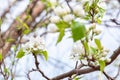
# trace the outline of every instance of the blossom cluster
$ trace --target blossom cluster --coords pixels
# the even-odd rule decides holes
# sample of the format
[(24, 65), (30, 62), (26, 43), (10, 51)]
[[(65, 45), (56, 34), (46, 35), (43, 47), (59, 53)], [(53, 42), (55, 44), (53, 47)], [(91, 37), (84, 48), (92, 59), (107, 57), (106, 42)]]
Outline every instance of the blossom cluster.
[[(89, 4), (90, 5), (92, 5), (93, 0), (79, 0), (79, 2), (75, 1), (73, 1), (73, 3), (74, 5), (69, 4), (69, 6), (66, 2), (66, 4), (60, 4), (59, 1), (55, 0), (49, 0), (50, 3), (53, 10), (53, 14), (50, 18), (50, 22), (53, 24), (54, 24), (56, 25), (51, 26), (50, 26), (49, 30), (52, 32), (55, 32), (59, 29), (55, 27), (57, 27), (56, 24), (60, 22), (62, 21), (67, 23), (70, 24), (71, 24), (72, 19), (73, 20), (77, 20), (75, 19), (79, 18), (83, 19), (86, 15), (85, 9), (84, 6), (85, 8), (84, 3), (85, 5), (87, 1)], [(102, 8), (105, 9), (106, 9), (106, 4), (104, 0), (100, 0), (98, 4), (97, 5)]]
[(29, 41), (22, 45), (23, 50), (26, 54), (33, 53), (37, 51), (46, 51), (44, 40), (39, 36), (35, 36), (37, 37), (30, 37)]
[(93, 49), (97, 50), (97, 47), (95, 43), (93, 42), (95, 41), (92, 41), (88, 42), (89, 50), (89, 51), (90, 52), (86, 53), (83, 43), (81, 41), (77, 41), (73, 46), (71, 54), (72, 58), (76, 60), (87, 60), (88, 59), (92, 61), (94, 58), (94, 62), (97, 63), (98, 63), (99, 60), (106, 61), (106, 62), (110, 62), (111, 61), (110, 58), (108, 58), (106, 57), (109, 51), (107, 49), (103, 49), (100, 53), (99, 51), (96, 53), (95, 53), (91, 50)]
[[(76, 60), (85, 60), (85, 61), (89, 60), (96, 64), (99, 64), (99, 60), (100, 61), (110, 62), (112, 60), (109, 58), (107, 58), (107, 54), (109, 53), (109, 50), (105, 49), (100, 42), (95, 43), (97, 42), (95, 42), (96, 37), (94, 37), (98, 35), (102, 32), (101, 31), (96, 29), (96, 25), (94, 22), (91, 26), (91, 27), (88, 28), (87, 33), (87, 37), (77, 41), (77, 42), (74, 43), (71, 53), (72, 58)], [(87, 50), (86, 48), (87, 45)], [(99, 40), (98, 38), (97, 40)]]

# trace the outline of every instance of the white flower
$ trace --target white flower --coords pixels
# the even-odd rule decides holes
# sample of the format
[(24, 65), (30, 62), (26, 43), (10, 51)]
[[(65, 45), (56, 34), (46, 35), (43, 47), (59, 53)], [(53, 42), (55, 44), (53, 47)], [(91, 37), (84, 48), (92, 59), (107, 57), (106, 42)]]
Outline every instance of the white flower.
[(62, 7), (65, 15), (66, 14), (67, 14), (71, 12), (70, 8), (66, 5), (62, 5)]
[(98, 6), (106, 10), (107, 8), (107, 6), (104, 0), (101, 0), (98, 4)]
[(105, 57), (101, 57), (100, 59), (101, 61), (105, 61), (107, 59)]
[(49, 24), (48, 27), (48, 31), (53, 32), (54, 32), (58, 31), (58, 29), (56, 25), (54, 24)]
[(110, 62), (112, 60), (110, 58), (106, 58), (106, 62)]
[(63, 20), (66, 22), (70, 22), (74, 19), (74, 15), (70, 14), (63, 16)]
[(23, 51), (27, 54), (34, 51), (41, 50), (43, 51), (46, 50), (44, 41), (43, 40), (40, 36), (36, 36), (38, 37), (30, 37), (29, 41), (22, 45)]
[(23, 51), (27, 54), (29, 54), (31, 52), (31, 48), (32, 46), (28, 41), (27, 43), (22, 45)]
[(70, 13), (70, 9), (67, 5), (63, 5), (61, 6), (57, 6), (54, 10), (55, 14), (59, 16), (63, 16), (69, 13)]
[(85, 12), (82, 6), (83, 5), (75, 5), (77, 6), (73, 7), (73, 10), (74, 14), (81, 17), (85, 16)]
[(64, 13), (64, 11), (62, 7), (61, 6), (57, 6), (54, 10), (55, 14), (59, 16), (63, 15)]
[(32, 37), (30, 40), (31, 45), (32, 43), (32, 49), (35, 50), (39, 50), (37, 49), (41, 50), (45, 50), (45, 44), (43, 39), (39, 36), (35, 37)]
[(58, 23), (60, 21), (60, 17), (58, 16), (52, 16), (50, 19), (51, 22), (54, 23)]
[(52, 8), (54, 9), (57, 4), (57, 0), (49, 0), (50, 3)]
[(79, 59), (80, 55), (85, 53), (84, 48), (81, 42), (82, 41), (77, 41), (73, 46), (71, 56), (72, 56), (77, 59)]
[(97, 35), (98, 35), (103, 31), (95, 29), (94, 29), (93, 32)]

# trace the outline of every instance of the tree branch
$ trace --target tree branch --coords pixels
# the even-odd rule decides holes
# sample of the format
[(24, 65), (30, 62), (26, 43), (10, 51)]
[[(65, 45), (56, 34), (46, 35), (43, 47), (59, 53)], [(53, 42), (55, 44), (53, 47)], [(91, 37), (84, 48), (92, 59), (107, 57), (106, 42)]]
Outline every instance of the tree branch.
[[(4, 40), (4, 41), (9, 37), (13, 39), (15, 41), (9, 42), (5, 42), (4, 46), (1, 48), (0, 49), (0, 54), (1, 52), (4, 58), (10, 49), (12, 44), (16, 43), (15, 42), (22, 33), (21, 32), (21, 31), (16, 29), (16, 25), (17, 26), (19, 22), (16, 20), (14, 20), (14, 21), (7, 31), (2, 35)], [(33, 21), (34, 20), (35, 20), (36, 17), (43, 11), (44, 7), (43, 3), (41, 1), (37, 0), (33, 0), (33, 1), (28, 7), (26, 10), (28, 9), (32, 10), (32, 15), (31, 13), (32, 21), (28, 22), (27, 23), (28, 27)], [(25, 20), (25, 16), (27, 16), (26, 11), (25, 12), (24, 11), (20, 17), (20, 18), (23, 22)], [(34, 3), (37, 2), (35, 5), (32, 4)], [(36, 6), (34, 7), (30, 7), (32, 6)]]
[[(79, 75), (88, 73), (96, 71), (99, 71), (100, 70), (100, 66), (96, 66), (95, 68), (90, 68), (92, 67), (88, 68), (79, 70), (74, 69), (70, 71), (57, 76), (51, 79), (52, 80), (59, 80), (73, 75), (74, 74), (78, 74)], [(106, 63), (106, 67), (107, 66), (110, 64), (119, 56), (120, 52), (120, 47), (118, 47), (111, 56), (110, 59), (111, 57), (111, 61)]]

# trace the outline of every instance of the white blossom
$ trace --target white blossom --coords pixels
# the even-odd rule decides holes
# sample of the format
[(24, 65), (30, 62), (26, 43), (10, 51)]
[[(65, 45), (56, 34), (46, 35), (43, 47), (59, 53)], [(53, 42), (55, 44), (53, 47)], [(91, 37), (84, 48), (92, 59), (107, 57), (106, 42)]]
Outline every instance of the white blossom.
[(58, 29), (56, 25), (54, 24), (49, 24), (48, 27), (48, 31), (53, 32), (54, 32), (58, 31)]
[(54, 10), (55, 14), (59, 16), (65, 15), (63, 14), (65, 13), (62, 7), (61, 6), (57, 6)]
[(101, 61), (105, 61), (107, 59), (105, 57), (101, 57), (100, 59)]
[(28, 41), (27, 43), (22, 45), (23, 51), (27, 54), (31, 52), (31, 48), (32, 46)]
[(82, 5), (75, 5), (77, 6), (73, 7), (73, 11), (75, 15), (82, 17), (85, 16), (85, 12)]
[(60, 21), (60, 17), (58, 16), (52, 16), (50, 19), (51, 22), (54, 23), (58, 23)]
[(112, 60), (110, 58), (106, 58), (106, 62), (110, 62)]
[(70, 13), (70, 9), (67, 5), (63, 5), (61, 6), (57, 6), (54, 10), (55, 14), (59, 16), (63, 16), (69, 13)]
[(106, 10), (107, 8), (107, 6), (104, 0), (101, 0), (98, 4), (98, 6)]
[(77, 59), (79, 59), (80, 55), (85, 53), (84, 48), (81, 42), (82, 41), (77, 41), (73, 46), (71, 56), (72, 56)]
[(70, 8), (66, 5), (62, 5), (63, 10), (65, 14), (69, 14), (71, 12)]
[(66, 22), (70, 22), (74, 19), (74, 15), (70, 14), (63, 16), (63, 20)]
[(49, 0), (50, 3), (52, 8), (54, 9), (57, 4), (57, 0)]
[(44, 40), (39, 36), (35, 37), (30, 37), (29, 41), (22, 45), (23, 49), (23, 50), (26, 54), (34, 51), (40, 50), (45, 51), (46, 50)]

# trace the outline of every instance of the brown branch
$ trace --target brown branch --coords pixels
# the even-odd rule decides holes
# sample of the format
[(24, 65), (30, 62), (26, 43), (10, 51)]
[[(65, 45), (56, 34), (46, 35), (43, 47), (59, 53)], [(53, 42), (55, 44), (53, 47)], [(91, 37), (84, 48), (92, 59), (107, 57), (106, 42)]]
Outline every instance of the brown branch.
[(119, 66), (118, 71), (115, 77), (114, 76), (114, 80), (120, 75), (120, 63)]
[(108, 80), (115, 80), (109, 76), (109, 75), (104, 72), (103, 73), (106, 77)]
[[(52, 80), (58, 80), (74, 75), (72, 74), (76, 74), (80, 75), (92, 72), (97, 71), (101, 70), (100, 69), (100, 66), (95, 66), (97, 67), (91, 68), (92, 67), (88, 68), (79, 70), (74, 69), (70, 71), (57, 76), (51, 79)], [(107, 66), (113, 62), (118, 56), (120, 53), (120, 47), (118, 47), (111, 56), (110, 59), (111, 57), (111, 61), (106, 63)]]
[[(4, 58), (10, 49), (12, 44), (16, 43), (15, 42), (22, 33), (20, 32), (22, 31), (17, 30), (16, 27), (17, 26), (19, 22), (16, 20), (14, 20), (14, 21), (7, 31), (3, 34), (3, 39), (5, 40), (9, 37), (15, 40), (11, 42), (5, 42), (5, 45), (1, 48), (0, 49), (1, 54), (2, 52), (2, 54)], [(31, 5), (33, 5), (33, 3), (30, 4), (26, 10), (29, 8), (31, 11), (32, 9), (32, 15), (31, 13), (32, 21), (28, 22), (27, 23), (28, 26), (32, 23), (33, 19), (34, 21), (36, 17), (43, 11), (44, 7), (44, 6), (41, 1), (37, 0), (32, 0), (34, 1), (32, 2), (37, 1), (36, 5), (34, 6), (37, 6), (33, 8), (33, 11)], [(23, 12), (21, 16), (20, 17), (20, 18), (23, 22), (25, 20), (25, 16), (27, 16), (26, 12)]]
[(37, 59), (37, 55), (33, 53), (33, 54), (35, 61), (35, 65), (37, 69), (38, 72), (41, 73), (41, 74), (45, 79), (50, 80), (43, 72), (43, 70), (42, 72), (40, 68), (39, 67), (39, 63)]

